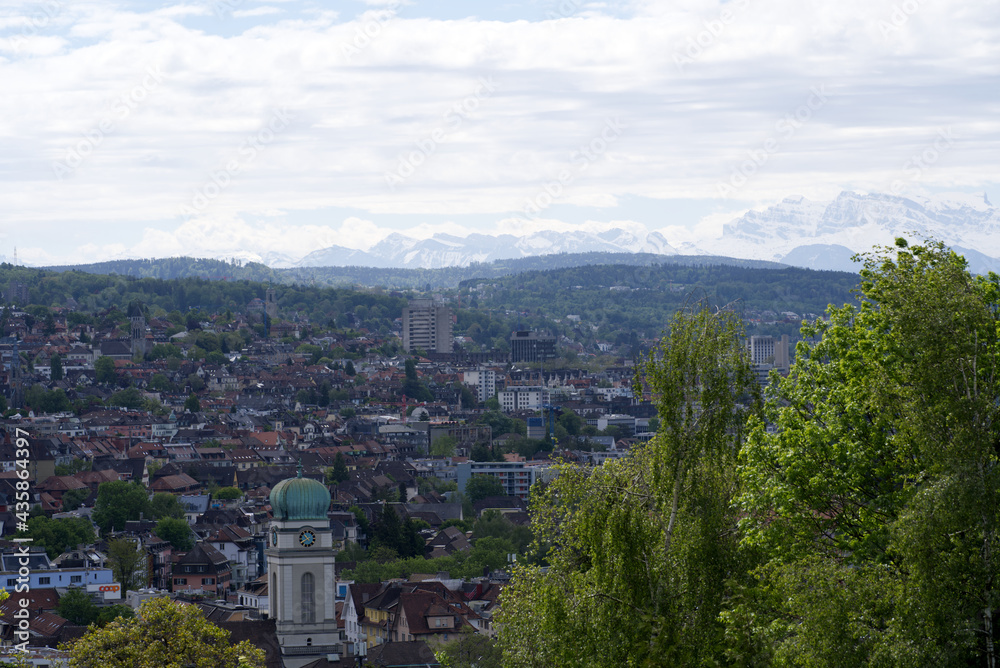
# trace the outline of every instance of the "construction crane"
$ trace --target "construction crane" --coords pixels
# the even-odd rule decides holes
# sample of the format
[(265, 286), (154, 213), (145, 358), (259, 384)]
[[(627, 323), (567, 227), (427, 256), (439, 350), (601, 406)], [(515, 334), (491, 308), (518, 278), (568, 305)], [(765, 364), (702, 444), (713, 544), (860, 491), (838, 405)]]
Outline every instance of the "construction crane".
[(561, 415), (563, 411), (563, 408), (550, 404), (544, 404), (542, 407), (543, 411), (547, 410), (549, 418), (549, 433), (550, 441), (555, 442), (554, 429), (554, 420), (556, 415)]

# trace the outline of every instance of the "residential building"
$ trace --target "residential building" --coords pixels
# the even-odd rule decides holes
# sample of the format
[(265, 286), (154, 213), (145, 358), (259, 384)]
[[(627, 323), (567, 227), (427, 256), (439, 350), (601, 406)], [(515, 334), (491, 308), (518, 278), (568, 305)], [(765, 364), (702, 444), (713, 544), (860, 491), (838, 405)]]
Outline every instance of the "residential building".
[(428, 299), (410, 300), (408, 307), (403, 308), (402, 319), (403, 348), (409, 353), (418, 348), (429, 353), (453, 353), (453, 338), (452, 333), (453, 315), (451, 309)]
[(535, 410), (541, 410), (543, 406), (550, 403), (550, 391), (540, 386), (510, 386), (496, 394), (502, 411), (507, 413), (516, 411)]
[(773, 336), (751, 336), (748, 341), (748, 348), (751, 363), (757, 365), (767, 364), (787, 374), (790, 364), (789, 341), (788, 335), (782, 335), (778, 341)]
[(456, 467), (458, 490), (464, 494), (466, 485), (473, 475), (490, 475), (495, 477), (501, 482), (506, 494), (527, 500), (531, 486), (538, 477), (539, 470), (535, 467), (527, 466), (524, 461), (512, 462), (471, 462), (458, 463)]

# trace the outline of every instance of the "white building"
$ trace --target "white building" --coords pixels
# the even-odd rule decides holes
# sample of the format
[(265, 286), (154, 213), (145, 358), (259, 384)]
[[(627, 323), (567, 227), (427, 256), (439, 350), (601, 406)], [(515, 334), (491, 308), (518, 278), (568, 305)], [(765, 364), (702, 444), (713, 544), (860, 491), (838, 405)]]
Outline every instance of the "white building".
[[(97, 593), (103, 600), (119, 600), (123, 597), (120, 583), (114, 581), (112, 570), (101, 563), (89, 563), (89, 559), (84, 559), (82, 566), (59, 568), (51, 562), (45, 551), (23, 554), (18, 552), (1, 555), (0, 560), (2, 567), (0, 581), (4, 590), (13, 594), (19, 584), (27, 585), (28, 589), (81, 587), (92, 593)], [(27, 568), (28, 576), (20, 575), (22, 568)]]
[(485, 367), (480, 367), (475, 370), (465, 371), (463, 377), (464, 384), (474, 387), (476, 391), (477, 400), (482, 403), (496, 395), (497, 375), (496, 370)]
[(511, 386), (497, 393), (498, 400), (501, 408), (504, 412), (510, 412), (524, 410), (541, 410), (543, 406), (550, 403), (550, 391), (542, 386)]

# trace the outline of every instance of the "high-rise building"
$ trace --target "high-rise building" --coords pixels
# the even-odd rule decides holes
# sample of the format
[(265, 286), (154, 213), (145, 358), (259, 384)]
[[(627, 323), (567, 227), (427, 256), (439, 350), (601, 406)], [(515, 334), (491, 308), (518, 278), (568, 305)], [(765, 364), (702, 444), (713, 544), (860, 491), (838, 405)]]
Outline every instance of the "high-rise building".
[(771, 336), (750, 336), (748, 343), (748, 347), (751, 363), (756, 365), (763, 364), (768, 364), (779, 370), (787, 372), (789, 368), (789, 339), (788, 335), (784, 335), (777, 341)]
[(536, 332), (528, 331), (514, 331), (510, 336), (511, 362), (543, 362), (557, 357), (555, 346), (556, 337), (540, 335)]
[(452, 317), (451, 309), (428, 299), (410, 300), (409, 305), (403, 309), (403, 346), (407, 353), (419, 348), (425, 352), (448, 353), (453, 352)]

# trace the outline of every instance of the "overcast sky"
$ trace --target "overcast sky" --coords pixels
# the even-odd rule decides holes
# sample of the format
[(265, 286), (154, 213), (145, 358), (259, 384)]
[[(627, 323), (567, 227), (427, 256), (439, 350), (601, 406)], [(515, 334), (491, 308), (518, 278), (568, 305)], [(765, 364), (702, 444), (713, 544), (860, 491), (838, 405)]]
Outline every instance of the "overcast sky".
[(589, 2), (575, 0), (328, 2), (212, 0), (186, 2), (56, 0), (0, 2), (0, 254), (33, 264), (176, 255), (283, 254), (295, 259), (330, 244), (366, 249), (393, 230), (413, 235), (518, 232), (534, 229), (598, 229), (625, 222), (665, 233), (670, 243), (689, 240), (750, 207), (765, 206), (793, 193), (824, 200), (843, 190), (895, 192), (984, 191), (1000, 202), (1000, 4), (995, 0), (959, 4), (942, 0), (704, 0)]

